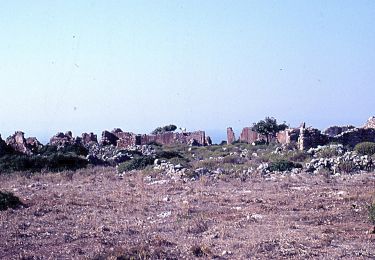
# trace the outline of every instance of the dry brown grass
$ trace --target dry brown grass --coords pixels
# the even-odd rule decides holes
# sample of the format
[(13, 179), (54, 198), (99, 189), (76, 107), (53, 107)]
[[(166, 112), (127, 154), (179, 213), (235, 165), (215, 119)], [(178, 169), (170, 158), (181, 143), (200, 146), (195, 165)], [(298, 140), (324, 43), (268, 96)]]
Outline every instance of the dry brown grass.
[(92, 168), (75, 172), (49, 173), (32, 176), (13, 175), (13, 177), (0, 176), (0, 190), (12, 191), (26, 204), (27, 208), (0, 212), (0, 259), (7, 259), (83, 259), (169, 259), (216, 258), (220, 259), (321, 258), (375, 258), (375, 235), (369, 234), (372, 226), (368, 216), (368, 207), (374, 193), (375, 175), (371, 173), (329, 178), (323, 175), (313, 176), (306, 174), (282, 176), (278, 174), (267, 180), (260, 177), (253, 177), (243, 181), (229, 177), (223, 180), (206, 177), (200, 180), (191, 182), (174, 181), (161, 173), (150, 180), (141, 172), (128, 173), (123, 179), (117, 177), (114, 168)]

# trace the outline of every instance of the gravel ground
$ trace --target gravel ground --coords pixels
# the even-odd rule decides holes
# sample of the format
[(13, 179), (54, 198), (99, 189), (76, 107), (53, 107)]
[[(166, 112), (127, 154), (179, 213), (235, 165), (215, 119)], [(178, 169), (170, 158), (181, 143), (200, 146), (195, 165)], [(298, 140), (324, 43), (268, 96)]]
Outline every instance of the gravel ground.
[(316, 258), (322, 259), (344, 258), (375, 259), (375, 235), (368, 216), (368, 207), (375, 195), (375, 172), (335, 177), (315, 176), (306, 173), (283, 175), (274, 174), (271, 178), (255, 177), (243, 181), (229, 177), (218, 179), (203, 177), (196, 181), (175, 181), (164, 175), (150, 176), (140, 172), (129, 173), (122, 178), (118, 177), (113, 168), (92, 168), (75, 172), (51, 173), (28, 176), (17, 174), (10, 176), (0, 176), (0, 190), (11, 191), (25, 203), (25, 207), (0, 212), (0, 259), (117, 259), (129, 259), (133, 257), (140, 259), (193, 259), (197, 257), (224, 259), (267, 259), (276, 258), (295, 259)]

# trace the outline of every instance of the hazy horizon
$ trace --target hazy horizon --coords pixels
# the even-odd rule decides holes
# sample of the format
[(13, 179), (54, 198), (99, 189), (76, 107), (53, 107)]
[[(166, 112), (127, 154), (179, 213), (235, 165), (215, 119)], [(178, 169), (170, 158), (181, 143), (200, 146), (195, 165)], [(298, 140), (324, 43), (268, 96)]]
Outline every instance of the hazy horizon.
[(40, 0), (31, 2), (25, 1), (4, 2), (0, 11), (0, 32), (2, 36), (0, 43), (0, 72), (2, 97), (0, 104), (0, 133), (3, 139), (18, 130), (24, 131), (27, 136), (35, 136), (43, 141), (60, 131), (72, 130), (75, 136), (85, 132), (99, 133), (116, 127), (136, 133), (149, 133), (156, 127), (172, 123), (190, 130), (205, 130), (217, 143), (225, 139), (226, 127), (234, 127), (237, 137), (241, 128), (270, 116), (296, 127), (304, 120), (308, 125), (321, 129), (334, 125), (348, 125), (362, 126), (369, 117), (375, 114), (373, 101), (375, 74), (375, 1), (369, 1), (203, 1), (73, 1), (53, 2)]

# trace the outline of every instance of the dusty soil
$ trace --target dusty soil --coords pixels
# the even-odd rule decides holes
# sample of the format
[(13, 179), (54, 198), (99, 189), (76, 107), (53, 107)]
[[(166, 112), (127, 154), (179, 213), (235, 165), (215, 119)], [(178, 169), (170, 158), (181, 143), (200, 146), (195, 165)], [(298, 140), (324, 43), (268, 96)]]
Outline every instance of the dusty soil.
[(136, 256), (141, 258), (192, 259), (197, 257), (225, 259), (316, 258), (375, 259), (375, 234), (371, 234), (373, 227), (369, 220), (367, 207), (373, 198), (375, 190), (375, 173), (368, 173), (336, 177), (314, 176), (304, 173), (296, 175), (275, 175), (271, 178), (256, 177), (243, 181), (228, 177), (218, 180), (207, 176), (195, 181), (175, 181), (163, 175), (152, 178), (140, 172), (129, 174), (123, 178), (117, 176), (114, 169), (92, 168), (73, 173), (47, 174), (29, 177), (0, 177), (0, 190), (13, 191), (27, 206), (23, 208), (0, 211), (0, 259), (115, 259), (120, 256), (124, 259)]

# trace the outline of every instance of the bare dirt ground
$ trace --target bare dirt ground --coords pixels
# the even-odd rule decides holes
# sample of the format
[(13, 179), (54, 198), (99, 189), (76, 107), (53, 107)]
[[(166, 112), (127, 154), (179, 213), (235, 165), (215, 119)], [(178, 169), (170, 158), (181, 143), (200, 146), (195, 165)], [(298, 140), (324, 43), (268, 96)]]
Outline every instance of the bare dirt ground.
[(314, 176), (305, 173), (285, 176), (275, 174), (272, 178), (256, 177), (243, 181), (228, 177), (218, 180), (211, 177), (203, 177), (196, 181), (175, 181), (162, 175), (151, 178), (140, 172), (129, 174), (122, 179), (117, 176), (113, 168), (92, 168), (73, 173), (47, 174), (28, 177), (0, 177), (0, 190), (10, 191), (21, 198), (27, 207), (14, 210), (10, 209), (0, 212), (0, 259), (117, 259), (182, 259), (206, 258), (229, 259), (269, 259), (274, 258), (297, 259), (314, 258), (325, 259), (344, 258), (375, 259), (375, 235), (370, 233), (373, 227), (369, 220), (367, 207), (373, 198), (375, 190), (375, 173), (368, 173), (336, 177)]

